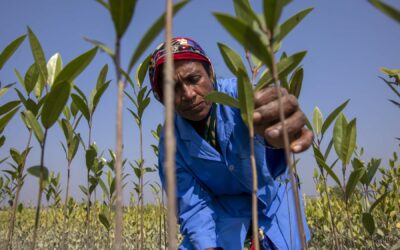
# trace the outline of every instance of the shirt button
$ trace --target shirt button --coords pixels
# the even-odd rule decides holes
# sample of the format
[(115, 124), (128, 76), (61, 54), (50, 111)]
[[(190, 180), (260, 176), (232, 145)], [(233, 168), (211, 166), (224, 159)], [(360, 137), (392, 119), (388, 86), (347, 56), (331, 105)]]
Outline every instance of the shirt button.
[(228, 167), (230, 171), (234, 171), (234, 166), (233, 165), (229, 165), (229, 167)]

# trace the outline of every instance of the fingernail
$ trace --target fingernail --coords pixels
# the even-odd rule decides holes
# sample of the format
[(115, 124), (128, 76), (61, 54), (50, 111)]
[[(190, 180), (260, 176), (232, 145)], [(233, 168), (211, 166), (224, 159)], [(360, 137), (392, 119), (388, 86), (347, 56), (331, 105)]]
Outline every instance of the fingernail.
[(253, 119), (254, 121), (258, 121), (261, 117), (261, 114), (258, 112), (254, 112), (253, 115)]
[(294, 152), (298, 152), (301, 151), (302, 147), (302, 146), (298, 144), (299, 145), (295, 145), (293, 148)]
[(275, 129), (272, 130), (268, 132), (268, 136), (272, 137), (270, 138), (275, 138), (279, 136), (279, 130)]

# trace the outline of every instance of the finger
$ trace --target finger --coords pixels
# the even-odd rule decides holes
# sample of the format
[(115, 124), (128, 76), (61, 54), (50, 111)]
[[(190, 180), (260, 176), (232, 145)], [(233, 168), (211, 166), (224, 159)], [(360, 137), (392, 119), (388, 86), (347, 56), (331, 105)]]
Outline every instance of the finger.
[(296, 153), (300, 153), (303, 152), (308, 149), (311, 145), (314, 137), (312, 131), (307, 129), (308, 128), (302, 128), (301, 134), (298, 138), (291, 142), (290, 147), (292, 152)]
[[(297, 111), (287, 118), (286, 118), (284, 122), (289, 139), (291, 141), (296, 138), (297, 138), (300, 133), (301, 133), (302, 129), (306, 123), (306, 117), (304, 113), (300, 110), (297, 110)], [(264, 136), (267, 141), (278, 140), (283, 141), (283, 126), (282, 122), (278, 122), (278, 123), (271, 126), (265, 130), (264, 135)]]
[[(253, 121), (255, 126), (268, 126), (277, 122), (280, 118), (279, 113), (279, 100), (274, 100), (267, 104), (261, 106), (257, 108), (254, 112), (253, 117)], [(283, 108), (284, 116), (288, 117), (294, 112), (298, 109), (298, 102), (296, 97), (292, 95), (286, 95), (281, 98)]]
[[(274, 87), (267, 87), (255, 93), (254, 104), (255, 102), (255, 108), (257, 108), (265, 104), (267, 104), (277, 99), (278, 99), (278, 91), (277, 93), (278, 88)], [(284, 88), (279, 88), (280, 92), (281, 92), (282, 96), (288, 95), (288, 91)]]

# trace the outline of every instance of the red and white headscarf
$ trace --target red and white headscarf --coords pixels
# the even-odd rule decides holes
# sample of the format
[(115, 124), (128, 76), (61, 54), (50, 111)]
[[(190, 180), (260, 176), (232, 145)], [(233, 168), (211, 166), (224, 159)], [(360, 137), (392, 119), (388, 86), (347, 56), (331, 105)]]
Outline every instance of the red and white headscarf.
[[(171, 43), (172, 55), (174, 61), (179, 60), (188, 60), (203, 61), (209, 64), (212, 70), (212, 64), (210, 60), (204, 51), (197, 42), (189, 38), (177, 37), (172, 39)], [(159, 82), (157, 78), (158, 78), (160, 67), (165, 61), (166, 50), (165, 49), (165, 43), (161, 43), (156, 49), (151, 56), (149, 66), (149, 76), (153, 93), (155, 97), (158, 101), (162, 102), (163, 97), (162, 90), (162, 82)]]

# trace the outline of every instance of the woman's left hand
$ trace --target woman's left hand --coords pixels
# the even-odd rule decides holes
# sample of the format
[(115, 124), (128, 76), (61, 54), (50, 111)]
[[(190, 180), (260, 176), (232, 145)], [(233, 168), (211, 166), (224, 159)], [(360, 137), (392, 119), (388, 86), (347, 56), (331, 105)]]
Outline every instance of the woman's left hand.
[[(278, 92), (276, 87), (269, 87), (259, 91), (255, 95), (255, 108), (253, 117), (254, 121), (254, 126), (255, 132), (263, 136), (270, 146), (277, 148), (284, 148), (283, 131), (283, 127), (280, 121), (279, 110)], [(285, 123), (286, 129), (288, 133), (290, 145), (290, 150), (295, 153), (299, 153), (308, 149), (312, 143), (313, 139), (313, 132), (304, 127), (307, 118), (300, 108), (296, 96), (288, 94), (287, 90), (283, 88), (279, 88), (282, 94), (282, 102), (284, 110)]]

